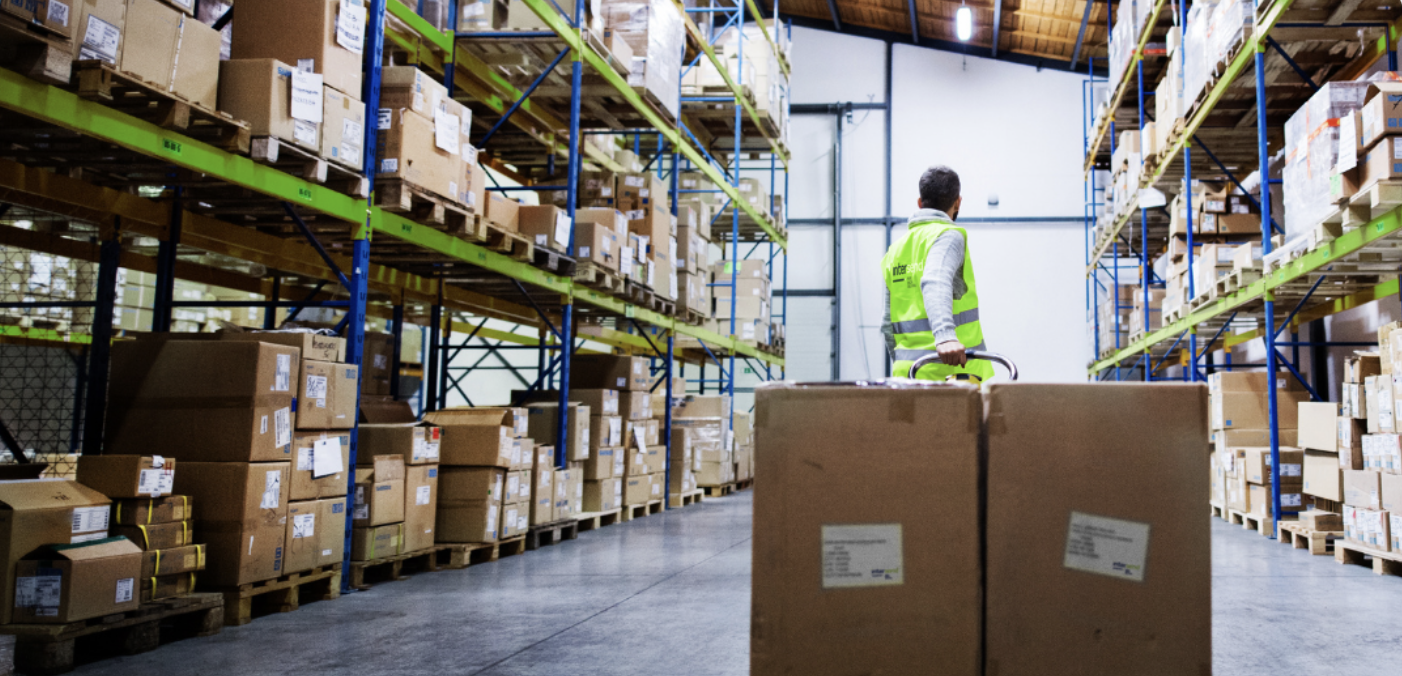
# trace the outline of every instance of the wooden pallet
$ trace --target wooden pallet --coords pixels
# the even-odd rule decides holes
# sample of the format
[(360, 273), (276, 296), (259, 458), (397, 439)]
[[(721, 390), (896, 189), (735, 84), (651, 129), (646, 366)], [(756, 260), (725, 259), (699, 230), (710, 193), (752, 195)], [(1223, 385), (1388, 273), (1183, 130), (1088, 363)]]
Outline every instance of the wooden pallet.
[(731, 494), (735, 491), (735, 482), (731, 482), (716, 486), (701, 486), (700, 488), (704, 493), (706, 498), (713, 498), (720, 497)]
[(624, 293), (626, 280), (612, 271), (607, 270), (595, 263), (589, 262), (580, 262), (576, 268), (573, 278), (576, 283), (614, 295), (620, 295)]
[(621, 508), (602, 512), (581, 513), (577, 516), (578, 532), (584, 532), (598, 529), (607, 526), (616, 525), (620, 519)]
[(1402, 554), (1385, 552), (1350, 541), (1339, 539), (1334, 542), (1334, 551), (1335, 559), (1338, 563), (1365, 566), (1371, 566), (1375, 574), (1382, 575), (1402, 576)]
[(1230, 295), (1261, 279), (1262, 275), (1260, 270), (1253, 269), (1251, 270), (1236, 270), (1226, 275), (1219, 277), (1215, 286), (1215, 296), (1221, 297)]
[(1266, 537), (1271, 537), (1275, 535), (1276, 531), (1275, 520), (1270, 517), (1263, 517), (1259, 515), (1250, 513), (1239, 513), (1243, 528), (1247, 530), (1257, 532)]
[(624, 292), (621, 296), (626, 301), (645, 308), (652, 309), (655, 295), (649, 286), (630, 280), (626, 280)]
[(1294, 522), (1281, 522), (1277, 525), (1278, 530), (1277, 534), (1279, 541), (1296, 549), (1308, 549), (1311, 555), (1326, 555), (1334, 553), (1335, 542), (1344, 538), (1343, 531), (1312, 531)]
[(526, 551), (524, 536), (519, 536), (492, 543), (439, 544), (436, 548), (437, 564), (439, 568), (456, 569), (497, 561), (501, 558), (521, 554)]
[(747, 478), (735, 482), (737, 492), (738, 491), (747, 490), (753, 488), (754, 482), (753, 478)]
[[(191, 102), (176, 94), (127, 74), (121, 73), (105, 62), (96, 60), (77, 61), (74, 68), (77, 76), (78, 95), (82, 98), (96, 101), (164, 128), (176, 131), (234, 154), (247, 155), (251, 148), (251, 126), (227, 114)], [(175, 141), (167, 139), (166, 144), (179, 144)]]
[(439, 570), (437, 547), (431, 547), (424, 549), (366, 561), (353, 561), (350, 565), (349, 587), (360, 590), (370, 589), (374, 584), (400, 580), (421, 572), (434, 572)]
[(322, 184), (339, 192), (362, 199), (369, 198), (369, 181), (360, 172), (351, 170), (329, 161), (306, 149), (273, 136), (261, 136), (251, 139), (250, 156), (255, 161), (278, 169), (313, 183)]
[(1225, 507), (1215, 502), (1210, 502), (1211, 512), (1211, 517), (1227, 520), (1227, 516)]
[(533, 249), (533, 260), (532, 264), (536, 267), (563, 277), (573, 277), (577, 267), (576, 259), (551, 249), (535, 245)]
[(532, 264), (535, 262), (535, 246), (531, 239), (518, 233), (507, 231), (496, 225), (490, 223), (480, 216), (469, 219), (469, 230), (462, 234), (463, 238), (481, 244), (487, 248), (517, 260)]
[(1362, 187), (1359, 191), (1349, 198), (1347, 207), (1341, 213), (1341, 224), (1345, 230), (1350, 230), (1365, 224), (1373, 218), (1402, 205), (1402, 180), (1381, 180)]
[(6, 49), (0, 50), (0, 65), (35, 80), (62, 86), (69, 85), (72, 72), (72, 54), (69, 39), (58, 35), (43, 26), (22, 20), (16, 16), (0, 13), (0, 44), (6, 45)]
[(566, 519), (529, 528), (525, 536), (526, 550), (533, 551), (543, 546), (558, 544), (566, 540), (573, 540), (578, 537), (579, 523), (577, 519)]
[(704, 499), (704, 492), (699, 489), (669, 496), (669, 508), (679, 508), (696, 504), (700, 504)]
[(620, 511), (620, 517), (622, 521), (632, 521), (646, 516), (660, 513), (663, 509), (662, 500), (652, 500), (645, 503), (625, 506)]
[(220, 633), (224, 625), (224, 596), (217, 593), (196, 593), (185, 596), (145, 603), (136, 610), (65, 624), (13, 624), (0, 626), (0, 634), (16, 636), (14, 662), (19, 671), (32, 674), (59, 674), (71, 671), (79, 657), (85, 662), (111, 654), (106, 648), (119, 647), (121, 654), (132, 655), (155, 650), (162, 642), (195, 636), (209, 636)]
[(466, 236), (475, 231), (475, 219), (465, 206), (402, 179), (376, 179), (375, 204), (388, 211), (399, 214), (412, 221), (459, 236)]
[(687, 324), (700, 326), (708, 317), (697, 311), (677, 304), (675, 318)]
[(341, 589), (342, 563), (337, 563), (272, 579), (230, 588), (215, 589), (223, 595), (224, 624), (228, 626), (239, 626), (249, 623), (256, 617), (274, 613), (296, 611), (303, 602), (338, 599)]

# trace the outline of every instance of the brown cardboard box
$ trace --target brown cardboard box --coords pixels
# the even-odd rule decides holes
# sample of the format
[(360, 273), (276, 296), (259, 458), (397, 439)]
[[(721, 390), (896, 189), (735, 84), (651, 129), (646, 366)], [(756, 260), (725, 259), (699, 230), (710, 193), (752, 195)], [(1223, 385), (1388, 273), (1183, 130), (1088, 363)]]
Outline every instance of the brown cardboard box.
[(403, 458), (406, 465), (435, 464), (439, 461), (440, 428), (419, 423), (398, 423), (396, 424), (363, 424), (359, 425), (358, 453), (369, 455), (383, 455), (396, 454)]
[(1337, 444), (1336, 451), (1339, 455), (1340, 465), (1344, 468), (1360, 469), (1363, 461), (1363, 447), (1366, 428), (1366, 422), (1352, 418), (1341, 417), (1336, 419), (1337, 437)]
[(623, 506), (623, 489), (624, 479), (587, 480), (583, 482), (583, 491), (582, 508), (584, 512), (603, 512), (618, 509)]
[(581, 262), (592, 262), (611, 272), (618, 272), (621, 244), (617, 232), (610, 226), (599, 223), (581, 221), (576, 217), (574, 240), (576, 258)]
[(290, 460), (294, 425), (292, 407), (299, 357), (298, 349), (266, 343), (152, 338), (119, 342), (113, 345), (105, 453), (116, 454), (174, 456), (184, 461), (235, 462)]
[(180, 13), (156, 0), (127, 0), (118, 69), (121, 73), (140, 79), (160, 91), (170, 91), (176, 56), (184, 17)]
[[(1271, 517), (1273, 508), (1272, 489), (1270, 485), (1263, 485), (1249, 484), (1248, 489), (1248, 512), (1260, 517)], [(1281, 504), (1282, 512), (1286, 514), (1297, 511), (1303, 508), (1304, 504), (1303, 496), (1300, 492), (1301, 488), (1300, 484), (1288, 485), (1282, 484)]]
[(325, 565), (339, 563), (343, 560), (345, 536), (346, 497), (339, 497), (290, 503), (286, 539), (286, 555), (285, 574), (294, 573)]
[(1227, 504), (1228, 509), (1234, 510), (1240, 512), (1248, 512), (1250, 507), (1250, 495), (1249, 490), (1250, 484), (1247, 483), (1244, 476), (1229, 477), (1226, 478), (1227, 486), (1227, 493), (1228, 497)]
[(140, 596), (142, 604), (157, 600), (187, 596), (195, 590), (197, 572), (184, 573), (147, 577), (143, 576), (140, 580), (141, 591)]
[(434, 533), (437, 509), (439, 467), (436, 465), (415, 465), (407, 468), (405, 480), (404, 533), (404, 549), (411, 552), (423, 550), (433, 546), (435, 539)]
[(172, 488), (176, 462), (174, 458), (168, 459), (161, 456), (97, 455), (80, 457), (77, 470), (77, 481), (111, 498), (159, 497), (169, 495)]
[(170, 496), (165, 498), (145, 499), (119, 499), (113, 501), (111, 520), (113, 524), (128, 525), (164, 523), (193, 519), (193, 500), (188, 496)]
[(72, 49), (74, 60), (101, 60), (115, 67), (121, 62), (122, 35), (125, 24), (126, 0), (73, 0), (71, 10), (75, 30), (73, 34)]
[[(239, 119), (249, 122), (253, 136), (270, 136), (314, 151), (318, 151), (318, 126), (308, 122), (295, 120), (291, 115), (291, 84), (294, 67), (273, 59), (226, 60), (220, 65), (219, 84), (219, 109)], [(244, 333), (220, 334), (247, 340), (259, 340), (262, 334)], [(313, 334), (290, 334), (300, 336)]]
[(519, 217), (520, 203), (499, 191), (486, 191), (483, 212), (483, 217), (488, 223), (508, 232), (517, 232), (519, 227)]
[(1373, 470), (1343, 470), (1343, 488), (1344, 492), (1343, 501), (1347, 505), (1375, 510), (1381, 508), (1381, 490), (1380, 473)]
[(410, 424), (418, 422), (418, 414), (410, 407), (408, 402), (394, 400), (390, 395), (370, 395), (363, 392), (366, 379), (362, 377), (362, 393), (360, 407), (360, 422), (371, 424)]
[(532, 476), (534, 464), (531, 469), (527, 469), (512, 473), (518, 476), (517, 503), (524, 505), (528, 505), (531, 501), (533, 493), (532, 486)]
[(590, 417), (590, 427), (589, 438), (591, 447), (596, 448), (621, 446), (624, 442), (624, 420), (616, 415), (600, 416), (595, 415)]
[[(358, 98), (360, 91), (344, 93), (331, 87), (324, 87), (323, 118), (320, 153), (323, 158), (357, 172), (363, 171), (363, 149), (365, 133), (366, 107)], [(345, 361), (343, 356), (339, 361)]]
[(432, 121), (435, 113), (449, 96), (447, 89), (440, 81), (428, 73), (414, 66), (386, 66), (382, 71), (382, 86), (380, 109), (408, 109)]
[[(298, 348), (302, 359), (323, 362), (344, 363), (346, 359), (346, 338), (302, 331), (273, 331), (251, 330), (240, 332), (226, 332), (218, 334), (221, 339), (238, 341), (271, 343)], [(245, 62), (226, 61), (224, 65), (226, 69), (232, 64), (240, 64)]]
[(500, 538), (505, 539), (523, 534), (522, 532), (518, 532), (518, 518), (520, 511), (520, 506), (516, 504), (501, 504), (500, 529)]
[[(1244, 450), (1241, 475), (1250, 483), (1267, 485), (1272, 482), (1271, 467), (1271, 448), (1248, 448)], [(1282, 485), (1295, 485), (1303, 482), (1302, 469), (1304, 451), (1281, 447), (1279, 452), (1281, 461), (1280, 478)]]
[[(1269, 429), (1230, 429), (1226, 430), (1212, 430), (1211, 439), (1214, 445), (1219, 448), (1238, 447), (1268, 446), (1271, 442)], [(1278, 443), (1283, 446), (1299, 447), (1296, 428), (1280, 428), (1278, 432)]]
[(651, 498), (651, 482), (650, 475), (645, 474), (629, 475), (624, 481), (623, 504), (629, 506), (646, 504)]
[(434, 121), (407, 108), (390, 109), (386, 107), (379, 116), (379, 125), (390, 124), (378, 130), (377, 176), (386, 179), (400, 179), (455, 202), (463, 202), (462, 184), (465, 173), (462, 157), (437, 146)]
[(554, 521), (555, 481), (554, 458), (553, 446), (537, 446), (536, 451), (536, 464), (532, 471), (531, 492), (530, 526), (538, 525)]
[(215, 585), (239, 585), (276, 577), (282, 574), (287, 512), (290, 463), (226, 463), (182, 462), (176, 478), (175, 491), (179, 494), (192, 496), (197, 507), (195, 528), (208, 548), (206, 580)]
[(1363, 383), (1367, 377), (1382, 374), (1381, 363), (1381, 357), (1378, 352), (1353, 355), (1345, 358), (1345, 372), (1342, 382), (1358, 384)]
[(1402, 126), (1402, 91), (1402, 83), (1386, 81), (1380, 81), (1370, 85), (1366, 94), (1366, 99), (1359, 116), (1360, 150), (1368, 148), (1388, 134), (1396, 134)]
[[(349, 433), (314, 431), (297, 431), (294, 435), (295, 460), (291, 466), (290, 499), (296, 501), (312, 500), (324, 497), (345, 497), (348, 484), (346, 473), (350, 440)], [(317, 471), (316, 462), (318, 452), (328, 455), (320, 459), (324, 464), (321, 473)], [(326, 473), (333, 465), (340, 469), (333, 473)], [(367, 453), (362, 443), (360, 453)]]
[(1303, 512), (1299, 515), (1299, 525), (1307, 529), (1318, 532), (1323, 531), (1343, 531), (1343, 526), (1341, 516), (1335, 513), (1311, 510)]
[(582, 464), (582, 477), (584, 481), (597, 481), (613, 478), (614, 453), (622, 452), (622, 448), (613, 448), (597, 448), (592, 450), (589, 459)]
[(583, 388), (602, 388), (633, 391), (650, 391), (652, 382), (647, 359), (643, 357), (637, 357), (602, 355), (578, 355), (572, 362), (571, 383), (577, 383)]
[(513, 464), (512, 454), (518, 447), (513, 442), (516, 428), (509, 424), (513, 419), (512, 413), (497, 413), (487, 416), (471, 413), (471, 409), (452, 409), (425, 414), (425, 421), (441, 427), (441, 437), (439, 451), (439, 462), (443, 465), (509, 468)]
[[(356, 45), (355, 31), (349, 30), (353, 21), (345, 21), (347, 30), (338, 38), (338, 19), (340, 0), (239, 0), (239, 12), (244, 16), (270, 17), (274, 20), (240, 24), (235, 21), (231, 54), (234, 59), (259, 58), (275, 58), (299, 68), (305, 62), (315, 72), (323, 75), (325, 84), (345, 93), (357, 93), (361, 91), (363, 59), (359, 52), (363, 45), (365, 20), (359, 21), (361, 45)], [(353, 0), (349, 5), (363, 8), (364, 4)], [(356, 51), (344, 46), (349, 41)]]
[(1402, 475), (1383, 472), (1380, 476), (1380, 505), (1381, 509), (1390, 513), (1402, 514)]
[(534, 242), (535, 246), (548, 248), (560, 252), (567, 251), (571, 242), (571, 222), (568, 214), (564, 209), (551, 205), (536, 206), (522, 205), (519, 209), (517, 229), (519, 233), (528, 237)]
[(206, 550), (203, 544), (193, 544), (164, 550), (148, 550), (142, 552), (141, 577), (146, 578), (156, 576), (195, 572), (203, 570), (206, 564)]
[(24, 623), (67, 623), (137, 609), (140, 603), (137, 593), (136, 580), (141, 570), (141, 552), (131, 543), (121, 538), (110, 538), (91, 542), (50, 546), (40, 549), (16, 564), (15, 573), (13, 620)]
[[(590, 438), (590, 408), (572, 403), (568, 408), (567, 421), (568, 427), (566, 435), (566, 459), (570, 461), (581, 461), (589, 458)], [(559, 405), (551, 403), (534, 403), (528, 405), (529, 435), (536, 443), (551, 444), (557, 440), (559, 421), (558, 417)]]
[[(987, 396), (987, 478), (986, 667), (988, 672), (1086, 676), (1143, 673), (1147, 663), (1158, 673), (1208, 673), (1211, 669), (1211, 576), (1209, 523), (1195, 514), (1204, 492), (1199, 470), (1207, 453), (1207, 391), (1199, 385), (1060, 385), (994, 384)], [(1122, 441), (1132, 435), (1143, 442), (1129, 449)], [(1122, 462), (1104, 463), (1106, 452), (1115, 452)], [(1066, 622), (1071, 608), (1082, 621)]]
[(404, 521), (405, 487), (405, 471), (401, 456), (385, 455), (363, 459), (372, 461), (371, 467), (358, 467), (356, 471), (355, 499), (353, 519), (355, 527), (371, 527)]
[(193, 544), (193, 529), (190, 521), (182, 521), (156, 524), (126, 526), (116, 525), (111, 528), (111, 534), (124, 536), (143, 550), (160, 550), (180, 547)]
[[(505, 504), (516, 504), (522, 502), (522, 488), (521, 471), (508, 471), (505, 475), (502, 502)], [(527, 489), (529, 486), (529, 478), (526, 479)]]
[[(23, 556), (43, 545), (87, 542), (108, 537), (110, 501), (95, 490), (71, 481), (42, 481), (28, 480), (0, 482), (0, 524), (0, 551), (4, 552), (6, 569), (13, 570), (16, 562)], [(14, 585), (4, 584), (0, 596), (0, 623), (11, 623)]]
[[(1266, 392), (1245, 392), (1227, 391), (1213, 395), (1211, 402), (1212, 423), (1215, 429), (1270, 429), (1268, 398)], [(1298, 403), (1309, 399), (1308, 393), (1294, 390), (1279, 390), (1277, 394), (1277, 422), (1279, 428), (1297, 428)]]
[(355, 426), (357, 415), (356, 409), (359, 392), (359, 368), (352, 364), (321, 362), (302, 359), (301, 368), (297, 429), (349, 429)]
[(1339, 407), (1337, 403), (1301, 401), (1297, 405), (1298, 437), (1300, 446), (1304, 448), (1324, 451), (1337, 452), (1337, 446)]
[(402, 532), (403, 524), (397, 523), (375, 527), (354, 528), (352, 534), (352, 561), (367, 561), (374, 560), (403, 553), (402, 540)]
[[(751, 646), (752, 674), (921, 673), (937, 664), (942, 674), (980, 674), (981, 597), (978, 519), (978, 454), (982, 402), (973, 388), (899, 388), (866, 390), (840, 386), (764, 385), (756, 391), (758, 460), (768, 488), (755, 494), (754, 557)], [(850, 449), (874, 444), (882, 448), (883, 462), (873, 463)], [(893, 475), (901, 476), (905, 489), (891, 492), (867, 490)], [(911, 495), (941, 495), (940, 519), (931, 519), (926, 502)]]
[(191, 103), (211, 111), (218, 110), (221, 37), (219, 32), (192, 17), (182, 17), (180, 38), (177, 45), (171, 91)]
[(1303, 490), (1306, 494), (1337, 502), (1343, 501), (1342, 471), (1339, 466), (1337, 456), (1329, 453), (1314, 451), (1307, 451), (1304, 460), (1304, 479)]
[(436, 541), (448, 543), (493, 542), (499, 538), (499, 523), (504, 485), (504, 470), (492, 467), (439, 467), (439, 490), (436, 523)]
[(644, 420), (652, 418), (654, 413), (651, 406), (651, 391), (624, 391), (619, 393), (619, 415), (623, 418), (629, 420)]
[(1367, 186), (1378, 181), (1389, 180), (1402, 176), (1402, 162), (1397, 162), (1398, 152), (1402, 152), (1402, 144), (1397, 144), (1397, 137), (1384, 137), (1374, 146), (1368, 150), (1364, 156), (1359, 158), (1359, 174), (1358, 181), (1360, 186)]
[[(1263, 393), (1267, 391), (1269, 381), (1267, 373), (1255, 371), (1218, 371), (1208, 376), (1208, 385), (1211, 392)], [(1303, 389), (1288, 371), (1282, 371), (1277, 374), (1277, 387), (1282, 390), (1303, 391)]]
[(393, 348), (392, 335), (380, 332), (367, 332), (364, 337), (363, 356), (360, 370), (362, 395), (385, 396), (390, 394), (390, 381), (393, 362)]

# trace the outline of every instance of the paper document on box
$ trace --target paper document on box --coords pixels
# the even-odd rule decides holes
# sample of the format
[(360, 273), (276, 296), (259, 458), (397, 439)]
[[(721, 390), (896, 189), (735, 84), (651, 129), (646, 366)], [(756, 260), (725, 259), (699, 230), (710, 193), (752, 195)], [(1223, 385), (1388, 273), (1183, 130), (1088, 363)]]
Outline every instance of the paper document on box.
[(314, 443), (313, 454), (313, 479), (318, 479), (339, 473), (343, 466), (343, 453), (339, 437), (332, 437), (328, 439), (318, 440)]

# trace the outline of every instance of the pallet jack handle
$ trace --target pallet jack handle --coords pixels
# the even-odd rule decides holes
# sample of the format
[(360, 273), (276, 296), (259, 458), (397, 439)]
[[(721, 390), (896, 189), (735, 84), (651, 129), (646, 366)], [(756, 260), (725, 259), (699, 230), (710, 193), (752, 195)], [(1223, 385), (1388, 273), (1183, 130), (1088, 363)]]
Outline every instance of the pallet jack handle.
[[(1002, 354), (971, 349), (967, 349), (965, 353), (968, 360), (980, 359), (1000, 364), (1008, 370), (1012, 381), (1018, 380), (1018, 369), (1012, 360)], [(912, 365), (907, 376), (913, 380), (920, 368), (933, 363), (942, 363), (940, 356), (936, 354), (930, 354), (917, 359)]]

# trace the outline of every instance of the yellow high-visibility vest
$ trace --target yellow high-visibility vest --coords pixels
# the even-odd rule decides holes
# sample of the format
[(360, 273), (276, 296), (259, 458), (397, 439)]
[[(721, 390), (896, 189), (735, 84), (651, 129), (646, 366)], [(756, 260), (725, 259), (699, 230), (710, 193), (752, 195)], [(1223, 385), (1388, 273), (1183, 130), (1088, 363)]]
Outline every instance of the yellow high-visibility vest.
[[(933, 220), (910, 224), (906, 234), (893, 244), (882, 260), (883, 273), (890, 298), (890, 316), (894, 327), (896, 350), (892, 375), (904, 378), (915, 360), (926, 355), (937, 354), (936, 347), (920, 286), (928, 253), (938, 237), (949, 230), (957, 231), (965, 238), (963, 269), (963, 278), (966, 288), (964, 295), (953, 299), (953, 316), (958, 340), (967, 348), (985, 350), (979, 315), (979, 306), (975, 279), (966, 231), (948, 222)], [(976, 359), (962, 368), (938, 363), (923, 366), (916, 375), (918, 379), (943, 381), (949, 375), (968, 374), (985, 381), (994, 375), (992, 363)]]

